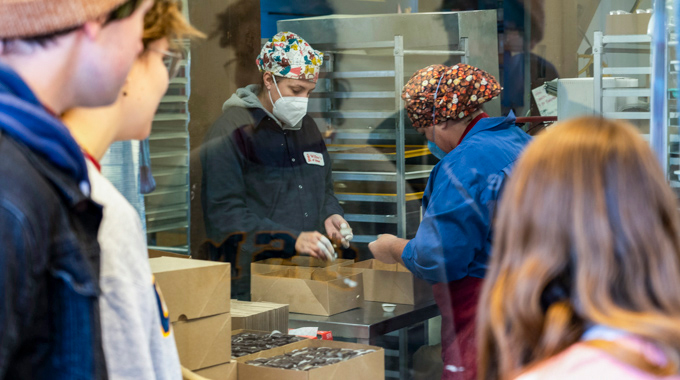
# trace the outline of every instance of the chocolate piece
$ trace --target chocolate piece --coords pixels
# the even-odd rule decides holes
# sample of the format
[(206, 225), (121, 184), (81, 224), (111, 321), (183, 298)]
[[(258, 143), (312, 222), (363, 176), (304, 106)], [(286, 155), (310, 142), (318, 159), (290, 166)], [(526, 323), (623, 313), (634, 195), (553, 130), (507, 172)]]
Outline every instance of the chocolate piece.
[(305, 339), (301, 337), (284, 334), (278, 333), (267, 334), (249, 333), (242, 333), (232, 336), (232, 358), (237, 358), (259, 352), (265, 350), (286, 345)]

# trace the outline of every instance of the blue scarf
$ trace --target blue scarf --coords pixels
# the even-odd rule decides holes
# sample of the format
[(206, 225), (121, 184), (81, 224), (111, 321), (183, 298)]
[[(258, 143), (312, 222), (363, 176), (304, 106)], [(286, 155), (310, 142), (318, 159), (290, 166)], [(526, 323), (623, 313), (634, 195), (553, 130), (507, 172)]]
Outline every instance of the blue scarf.
[(62, 122), (47, 111), (23, 80), (9, 67), (0, 62), (0, 130), (20, 142), (64, 171), (80, 184), (80, 188), (83, 189), (83, 181), (89, 189), (89, 183), (86, 164), (81, 149)]

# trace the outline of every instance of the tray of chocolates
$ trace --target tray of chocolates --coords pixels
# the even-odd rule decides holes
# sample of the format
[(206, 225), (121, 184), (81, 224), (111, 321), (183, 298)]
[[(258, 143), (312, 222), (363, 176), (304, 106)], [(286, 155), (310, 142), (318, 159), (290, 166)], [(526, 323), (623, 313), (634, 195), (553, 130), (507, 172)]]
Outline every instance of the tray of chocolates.
[(342, 348), (320, 347), (304, 347), (306, 348), (297, 349), (282, 355), (266, 358), (260, 358), (245, 362), (249, 365), (275, 368), (302, 371), (307, 371), (326, 366), (346, 361), (376, 351), (371, 349), (356, 349)]
[(232, 358), (236, 359), (244, 356), (253, 354), (262, 351), (291, 344), (305, 339), (305, 338), (292, 335), (284, 334), (276, 331), (272, 333), (242, 332), (232, 335)]

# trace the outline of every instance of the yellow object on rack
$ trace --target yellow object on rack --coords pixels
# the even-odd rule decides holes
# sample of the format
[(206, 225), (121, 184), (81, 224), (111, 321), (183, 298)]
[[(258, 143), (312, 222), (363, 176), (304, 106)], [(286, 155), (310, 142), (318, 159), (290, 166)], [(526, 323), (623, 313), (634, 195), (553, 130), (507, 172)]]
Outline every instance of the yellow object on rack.
[[(396, 155), (396, 145), (378, 145), (360, 144), (356, 145), (352, 144), (329, 144), (328, 147), (329, 153), (356, 154), (373, 154)], [(430, 150), (428, 149), (426, 145), (406, 145), (405, 158), (410, 158), (424, 156), (431, 154)]]

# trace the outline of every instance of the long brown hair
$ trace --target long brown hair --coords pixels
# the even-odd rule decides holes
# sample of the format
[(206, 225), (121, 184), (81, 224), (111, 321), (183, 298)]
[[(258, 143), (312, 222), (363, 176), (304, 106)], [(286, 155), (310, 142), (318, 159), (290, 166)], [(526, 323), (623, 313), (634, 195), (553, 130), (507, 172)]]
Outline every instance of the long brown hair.
[(479, 379), (509, 379), (578, 342), (588, 324), (601, 324), (626, 331), (657, 345), (666, 356), (667, 365), (660, 367), (639, 354), (610, 342), (590, 342), (618, 359), (657, 375), (677, 373), (680, 359), (680, 222), (675, 198), (650, 148), (633, 127), (626, 123), (598, 118), (580, 118), (557, 125), (537, 138), (522, 155), (512, 175), (500, 206), (491, 261), (480, 302), (478, 318)]

